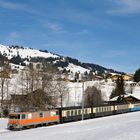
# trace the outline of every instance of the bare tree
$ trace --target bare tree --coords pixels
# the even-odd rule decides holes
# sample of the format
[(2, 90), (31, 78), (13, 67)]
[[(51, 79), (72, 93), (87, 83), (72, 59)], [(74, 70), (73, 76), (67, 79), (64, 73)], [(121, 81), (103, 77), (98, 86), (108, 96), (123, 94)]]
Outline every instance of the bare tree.
[(101, 105), (103, 103), (102, 94), (100, 90), (93, 86), (91, 87), (87, 87), (86, 91), (85, 89), (84, 102), (85, 106), (89, 106), (93, 107), (94, 106)]
[(7, 79), (10, 79), (10, 68), (11, 70), (8, 59), (4, 57), (2, 59), (1, 57), (0, 64), (0, 91), (1, 105), (1, 109), (3, 110), (5, 106), (4, 103), (5, 105), (5, 100), (4, 102), (6, 95), (6, 89), (10, 88), (8, 87), (5, 89)]
[(43, 90), (39, 89), (38, 89), (28, 94), (27, 97), (28, 107), (29, 105), (28, 109), (29, 111), (34, 110), (45, 110), (46, 108), (46, 101), (47, 101), (46, 97), (47, 99), (46, 94)]
[(58, 99), (59, 104), (62, 109), (64, 102), (64, 101), (69, 93), (69, 88), (68, 90), (67, 83), (64, 81), (59, 81), (61, 80), (57, 81), (56, 86), (55, 90), (56, 88), (56, 93), (57, 95), (56, 96)]
[[(55, 95), (57, 94), (54, 94), (56, 89), (55, 88), (53, 80), (54, 80), (56, 70), (50, 65), (45, 63), (36, 66), (35, 68), (35, 64), (29, 64), (29, 66), (25, 68), (23, 72), (21, 72), (20, 79), (21, 89), (22, 95), (26, 95), (28, 99), (28, 103), (25, 102), (25, 106), (28, 105), (28, 109), (26, 110), (34, 109), (32, 108), (38, 109), (36, 108), (41, 109), (41, 108), (43, 109), (47, 107), (51, 107), (56, 106), (56, 99)], [(42, 104), (43, 102), (43, 106)], [(24, 107), (24, 104), (23, 105)]]
[(40, 70), (41, 82), (41, 87), (42, 85), (41, 89), (45, 91), (46, 87), (48, 88), (48, 84), (49, 86), (52, 82), (50, 81), (53, 81), (55, 78), (57, 71), (57, 69), (50, 64), (43, 62), (42, 65), (41, 72)]
[[(16, 107), (17, 106), (19, 107), (21, 111), (25, 111), (29, 110), (29, 102), (31, 102), (34, 100), (31, 100), (31, 97), (29, 101), (28, 98), (29, 97), (28, 94), (34, 92), (32, 91), (36, 90), (35, 81), (35, 75), (36, 77), (35, 68), (34, 70), (33, 65), (29, 64), (31, 65), (25, 67), (25, 69), (19, 71), (19, 75), (17, 81), (19, 84), (18, 88), (17, 89), (18, 92), (14, 92), (12, 95), (12, 106)], [(27, 101), (28, 99), (28, 103)]]
[(10, 99), (10, 95), (9, 91), (10, 81), (12, 79), (7, 78), (9, 79), (6, 79), (6, 105), (8, 110), (10, 107), (10, 102), (9, 104)]
[[(38, 67), (39, 66), (33, 67), (35, 66), (31, 64), (22, 72), (21, 79), (21, 89), (22, 95), (26, 95), (28, 99), (28, 103), (24, 102), (27, 104), (25, 106), (28, 105), (28, 110), (35, 108), (33, 109), (43, 109), (55, 107), (56, 107), (59, 103), (61, 107), (63, 106), (64, 98), (65, 98), (67, 93), (68, 93), (68, 89), (65, 82), (58, 78), (59, 76), (57, 69), (55, 68), (51, 65), (44, 62)], [(22, 105), (23, 107), (24, 105), (24, 104)], [(60, 80), (57, 80), (58, 79)]]

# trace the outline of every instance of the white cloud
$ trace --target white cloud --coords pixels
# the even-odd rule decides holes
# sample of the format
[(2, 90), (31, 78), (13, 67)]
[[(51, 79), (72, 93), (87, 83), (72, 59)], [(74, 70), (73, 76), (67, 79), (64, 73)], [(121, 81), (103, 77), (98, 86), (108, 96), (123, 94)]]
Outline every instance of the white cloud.
[(140, 11), (140, 0), (110, 0), (115, 4), (115, 8), (107, 11), (108, 14), (117, 15), (126, 14), (130, 14), (139, 13)]
[(47, 27), (52, 30), (54, 31), (58, 31), (62, 30), (62, 27), (60, 25), (56, 24), (48, 24), (48, 26)]
[(49, 21), (46, 21), (42, 23), (44, 27), (45, 27), (55, 32), (58, 32), (63, 30), (63, 29), (62, 25), (55, 23), (53, 23)]
[(12, 32), (7, 36), (11, 39), (18, 39), (20, 36), (20, 34), (16, 32)]
[(4, 0), (0, 0), (0, 8), (3, 8), (12, 10), (16, 10), (23, 11), (31, 13), (36, 13), (36, 11), (32, 9), (29, 5), (16, 3), (9, 1)]

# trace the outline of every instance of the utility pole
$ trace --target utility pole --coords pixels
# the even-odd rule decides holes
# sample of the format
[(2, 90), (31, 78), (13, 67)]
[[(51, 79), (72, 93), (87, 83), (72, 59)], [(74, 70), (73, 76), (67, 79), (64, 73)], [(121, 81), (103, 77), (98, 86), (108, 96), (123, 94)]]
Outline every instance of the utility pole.
[(82, 83), (82, 93), (83, 91), (82, 100), (82, 122), (84, 119), (84, 97), (85, 93), (84, 88), (84, 80)]

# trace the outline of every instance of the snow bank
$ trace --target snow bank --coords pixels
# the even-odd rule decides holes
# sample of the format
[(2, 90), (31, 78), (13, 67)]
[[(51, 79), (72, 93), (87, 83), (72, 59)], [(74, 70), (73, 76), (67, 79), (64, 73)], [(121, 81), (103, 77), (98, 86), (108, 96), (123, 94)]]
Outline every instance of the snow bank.
[(8, 119), (0, 118), (0, 133), (3, 132), (7, 131), (7, 127)]
[(84, 122), (77, 122), (64, 124), (45, 127), (20, 131), (9, 133), (4, 133), (0, 134), (0, 140), (119, 140), (139, 140), (140, 134), (140, 122), (139, 115), (140, 117), (140, 112), (136, 112), (134, 113), (130, 113), (118, 115), (107, 117), (83, 121)]

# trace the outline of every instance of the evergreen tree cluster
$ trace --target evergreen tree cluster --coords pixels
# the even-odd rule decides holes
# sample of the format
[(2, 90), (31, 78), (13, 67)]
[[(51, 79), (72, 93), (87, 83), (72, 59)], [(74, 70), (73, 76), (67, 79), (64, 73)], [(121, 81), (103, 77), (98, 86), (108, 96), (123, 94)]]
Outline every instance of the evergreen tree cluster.
[(134, 82), (140, 82), (140, 68), (137, 70), (136, 71), (134, 75)]
[(33, 62), (41, 62), (39, 63), (46, 62), (52, 63), (57, 60), (58, 60), (58, 58), (48, 57), (50, 58), (38, 57), (31, 57), (30, 61)]
[(66, 57), (65, 60), (69, 63), (73, 63), (73, 64), (81, 66), (81, 62), (80, 62), (76, 59), (70, 57)]
[(9, 46), (9, 48), (18, 49), (24, 49), (24, 47), (22, 46), (16, 45), (13, 45)]
[(15, 64), (18, 65), (26, 66), (25, 62), (24, 64), (25, 59), (23, 59), (19, 56), (21, 55), (16, 55), (18, 56), (14, 56), (14, 57), (10, 59), (10, 62)]
[(124, 83), (123, 76), (119, 76), (116, 82), (116, 86), (114, 90), (112, 92), (110, 96), (110, 100), (111, 99), (115, 97), (118, 97), (117, 102), (119, 103), (123, 103), (127, 101), (125, 100), (124, 96), (126, 93), (125, 92)]

